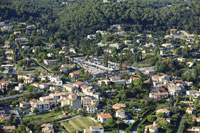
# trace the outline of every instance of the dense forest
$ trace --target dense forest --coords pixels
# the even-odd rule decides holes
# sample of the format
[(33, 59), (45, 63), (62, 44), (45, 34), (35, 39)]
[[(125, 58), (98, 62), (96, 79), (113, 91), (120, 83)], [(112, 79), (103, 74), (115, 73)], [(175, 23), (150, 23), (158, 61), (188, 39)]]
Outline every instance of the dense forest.
[(42, 19), (41, 23), (47, 27), (51, 32), (53, 34), (57, 37), (71, 41), (80, 39), (88, 34), (93, 33), (97, 30), (104, 30), (108, 28), (111, 24), (115, 24), (119, 23), (122, 24), (125, 30), (142, 32), (146, 30), (157, 31), (166, 31), (171, 28), (183, 29), (191, 32), (192, 33), (200, 33), (200, 2), (197, 0), (190, 0), (186, 1), (182, 0), (164, 0), (160, 1), (156, 0), (131, 0), (124, 2), (117, 2), (103, 3), (103, 1), (88, 0), (84, 1), (71, 1), (66, 4), (62, 4), (62, 1), (56, 0), (31, 0), (33, 1), (25, 0), (1, 0), (0, 5), (0, 22), (10, 18), (18, 18), (24, 21), (29, 20), (30, 22), (33, 17), (41, 17)]

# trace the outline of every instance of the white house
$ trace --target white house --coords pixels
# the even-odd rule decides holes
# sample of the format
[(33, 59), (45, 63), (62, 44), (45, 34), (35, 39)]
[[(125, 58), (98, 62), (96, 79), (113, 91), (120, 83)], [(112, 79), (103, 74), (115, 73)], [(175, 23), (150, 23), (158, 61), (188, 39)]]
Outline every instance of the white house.
[(101, 125), (97, 125), (99, 126), (90, 126), (90, 128), (88, 129), (84, 129), (84, 133), (104, 133), (104, 127)]
[(126, 117), (125, 112), (123, 109), (120, 109), (116, 111), (115, 116), (119, 118), (124, 119)]
[(101, 122), (101, 123), (105, 123), (107, 120), (112, 119), (112, 116), (109, 114), (98, 114), (97, 116), (97, 120)]
[(87, 112), (90, 113), (95, 113), (97, 111), (97, 107), (94, 105), (87, 105), (86, 108)]

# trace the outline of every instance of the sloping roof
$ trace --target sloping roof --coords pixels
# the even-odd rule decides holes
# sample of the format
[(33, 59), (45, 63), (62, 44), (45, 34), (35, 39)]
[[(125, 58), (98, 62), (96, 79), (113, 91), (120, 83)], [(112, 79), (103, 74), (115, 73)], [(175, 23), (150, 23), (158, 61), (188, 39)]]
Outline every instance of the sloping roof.
[(84, 84), (84, 82), (78, 81), (73, 84), (78, 85)]
[(109, 114), (99, 114), (97, 115), (104, 119), (112, 118), (113, 117)]

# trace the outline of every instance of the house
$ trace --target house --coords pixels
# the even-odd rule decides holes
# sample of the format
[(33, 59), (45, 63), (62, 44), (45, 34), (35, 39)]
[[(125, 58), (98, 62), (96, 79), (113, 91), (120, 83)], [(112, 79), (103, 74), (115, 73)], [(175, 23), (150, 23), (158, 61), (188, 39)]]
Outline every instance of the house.
[(40, 97), (39, 100), (43, 102), (48, 102), (52, 100), (54, 100), (52, 96), (42, 96), (44, 97)]
[(68, 72), (68, 68), (60, 68), (60, 72), (63, 73), (67, 73)]
[(97, 116), (97, 120), (101, 122), (101, 123), (105, 123), (107, 120), (112, 119), (112, 116), (109, 114), (98, 114)]
[(135, 49), (133, 48), (123, 48), (123, 52), (124, 54), (129, 53), (134, 53), (135, 51)]
[(12, 30), (12, 26), (3, 26), (1, 29), (2, 32), (7, 31), (11, 31)]
[(94, 90), (92, 86), (84, 85), (80, 87), (82, 91), (85, 95), (90, 95), (90, 92), (94, 93), (92, 91)]
[(11, 120), (11, 117), (6, 115), (2, 115), (4, 116), (0, 115), (0, 122), (6, 122)]
[(190, 90), (186, 91), (186, 93), (189, 97), (190, 96), (197, 98), (199, 95), (200, 97), (200, 92), (196, 90)]
[(2, 129), (6, 132), (11, 132), (17, 128), (14, 126), (3, 126), (3, 128)]
[(41, 125), (42, 131), (42, 133), (54, 133), (54, 131), (53, 124), (52, 126), (49, 122), (48, 124), (43, 124)]
[(110, 77), (110, 79), (109, 77), (110, 81), (114, 82), (113, 81), (121, 80), (121, 77)]
[(58, 100), (63, 96), (65, 96), (69, 93), (63, 92), (60, 92), (56, 93), (51, 93), (49, 96), (53, 98), (54, 100)]
[(61, 68), (69, 68), (69, 65), (65, 64), (63, 64), (62, 63)]
[(69, 51), (70, 52), (76, 54), (76, 50), (74, 48), (70, 48)]
[(13, 55), (13, 53), (14, 53), (12, 49), (9, 49), (5, 51), (5, 54), (8, 55)]
[(106, 80), (100, 80), (98, 81), (98, 85), (102, 86), (103, 85), (107, 85), (111, 84), (111, 81), (109, 80), (104, 79)]
[(173, 83), (171, 84), (169, 84), (168, 88), (169, 94), (173, 96), (178, 95), (180, 95), (184, 90), (179, 86)]
[(93, 105), (94, 105), (98, 106), (99, 104), (99, 100), (93, 97), (89, 96), (82, 96), (81, 98), (81, 102), (82, 106)]
[(150, 92), (149, 94), (149, 98), (155, 98), (153, 99), (162, 98), (168, 98), (169, 95), (168, 92)]
[(26, 108), (30, 107), (30, 103), (22, 101), (23, 102), (20, 102), (19, 106), (22, 108), (26, 107)]
[(126, 45), (131, 44), (132, 44), (132, 40), (125, 40), (124, 42)]
[(24, 43), (28, 42), (28, 39), (26, 38), (16, 38), (15, 41), (18, 42)]
[(80, 73), (76, 71), (77, 72), (70, 72), (69, 75), (71, 78), (79, 78), (80, 77)]
[(193, 114), (194, 112), (193, 108), (188, 107), (187, 109), (186, 107), (186, 113), (189, 114)]
[(0, 116), (6, 116), (6, 110), (4, 108), (0, 108)]
[(188, 132), (197, 133), (199, 133), (200, 131), (200, 127), (192, 127), (191, 129), (187, 129)]
[(200, 125), (200, 117), (193, 116), (192, 119), (196, 121), (198, 125), (199, 123)]
[(76, 81), (78, 82), (73, 83), (74, 86), (78, 88), (84, 85), (86, 85), (86, 83), (80, 81)]
[(122, 119), (126, 118), (125, 111), (122, 109), (120, 109), (115, 112), (115, 116)]
[(67, 90), (65, 91), (72, 92), (76, 89), (78, 89), (76, 87), (71, 84), (65, 84), (64, 83), (63, 88)]
[(172, 43), (166, 43), (161, 45), (163, 46), (161, 47), (169, 48), (167, 49), (173, 48), (173, 47)]
[(136, 80), (140, 78), (131, 76), (128, 81), (130, 82), (128, 83), (131, 83)]
[(157, 72), (153, 69), (149, 69), (151, 70), (147, 70), (146, 69), (145, 74), (150, 75), (155, 75), (156, 73)]
[(181, 57), (176, 59), (178, 60), (176, 61), (185, 62), (186, 62), (186, 59)]
[(103, 3), (108, 3), (108, 0), (103, 0)]
[(19, 91), (23, 90), (24, 86), (24, 84), (20, 83), (19, 82), (18, 86), (15, 86), (15, 90), (18, 91)]
[(120, 45), (116, 43), (114, 44), (109, 44), (109, 48), (110, 47), (118, 49), (120, 48)]
[(34, 25), (27, 25), (26, 28), (30, 30), (31, 29), (33, 29), (37, 27)]
[(87, 35), (87, 39), (90, 40), (96, 39), (96, 35), (94, 34), (90, 34), (92, 35)]
[(190, 68), (195, 64), (193, 62), (186, 62), (186, 63)]
[(54, 54), (52, 53), (48, 53), (47, 56), (48, 57), (50, 58), (54, 56)]
[(126, 80), (116, 80), (112, 82), (115, 84), (122, 85), (126, 83)]
[(163, 113), (164, 113), (166, 117), (169, 117), (170, 115), (170, 110), (166, 109), (158, 109), (157, 111), (156, 109), (156, 114)]
[(117, 110), (124, 108), (126, 108), (126, 105), (121, 103), (116, 103), (118, 104), (114, 104), (112, 107), (112, 109)]
[(193, 104), (193, 102), (191, 101), (181, 101), (179, 102), (184, 104), (184, 106), (192, 106)]
[(14, 31), (14, 35), (20, 35), (21, 33), (21, 31)]
[(155, 124), (159, 124), (162, 120), (163, 122), (163, 120), (168, 122), (170, 125), (171, 121), (170, 118), (163, 118), (159, 117), (152, 123)]
[(54, 50), (56, 48), (54, 44), (50, 44), (52, 45), (49, 45), (49, 49)]
[(84, 133), (104, 133), (104, 127), (102, 125), (98, 125), (96, 126), (90, 126), (90, 128), (88, 129), (84, 129)]
[(38, 88), (39, 86), (39, 88), (44, 90), (49, 88), (49, 85), (45, 83), (40, 83), (42, 84), (39, 84)]
[(5, 88), (7, 88), (11, 83), (11, 81), (0, 81), (0, 89)]
[(59, 86), (64, 84), (63, 83), (63, 82), (59, 76), (55, 76), (51, 75), (49, 78), (50, 81), (54, 83), (56, 83), (54, 84)]
[(68, 94), (70, 95), (65, 96), (61, 96), (60, 100), (61, 102), (61, 106), (66, 106), (66, 105), (70, 107), (72, 109), (76, 109), (81, 108), (81, 99), (76, 95), (72, 93)]
[(49, 65), (54, 64), (52, 63), (57, 63), (59, 61), (55, 60), (46, 60), (46, 59), (42, 62), (44, 62), (44, 64), (48, 66)]
[(104, 53), (112, 53), (112, 50), (110, 49), (104, 49), (104, 51), (103, 49)]
[(151, 124), (153, 125), (149, 125), (145, 126), (145, 133), (158, 133), (158, 125), (156, 124)]
[(189, 87), (193, 86), (193, 82), (190, 82), (184, 81), (185, 85), (189, 86)]
[(100, 43), (96, 44), (100, 47), (102, 47), (106, 46), (106, 44), (102, 42), (98, 42)]
[(94, 113), (98, 110), (97, 109), (96, 105), (87, 105), (85, 106), (88, 113)]
[(37, 101), (35, 102), (30, 102), (31, 106), (31, 111), (34, 111), (34, 109), (37, 109), (39, 112), (50, 111), (51, 107), (51, 106), (50, 102), (45, 102)]

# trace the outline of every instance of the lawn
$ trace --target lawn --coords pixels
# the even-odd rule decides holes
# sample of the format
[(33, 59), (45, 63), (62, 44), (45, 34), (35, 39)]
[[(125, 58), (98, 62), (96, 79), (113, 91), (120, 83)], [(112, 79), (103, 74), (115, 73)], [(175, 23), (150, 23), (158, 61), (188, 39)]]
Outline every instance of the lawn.
[(62, 112), (49, 112), (51, 113), (44, 114), (33, 116), (24, 117), (22, 120), (25, 122), (34, 123), (32, 124), (40, 125), (44, 123), (52, 122), (54, 121), (58, 121), (62, 119), (68, 118), (68, 116), (62, 114)]
[(97, 125), (91, 118), (87, 117), (80, 117), (82, 118), (77, 118), (64, 122), (61, 123), (62, 127), (63, 125), (67, 131), (70, 132), (83, 131), (85, 129), (90, 128), (88, 127)]

